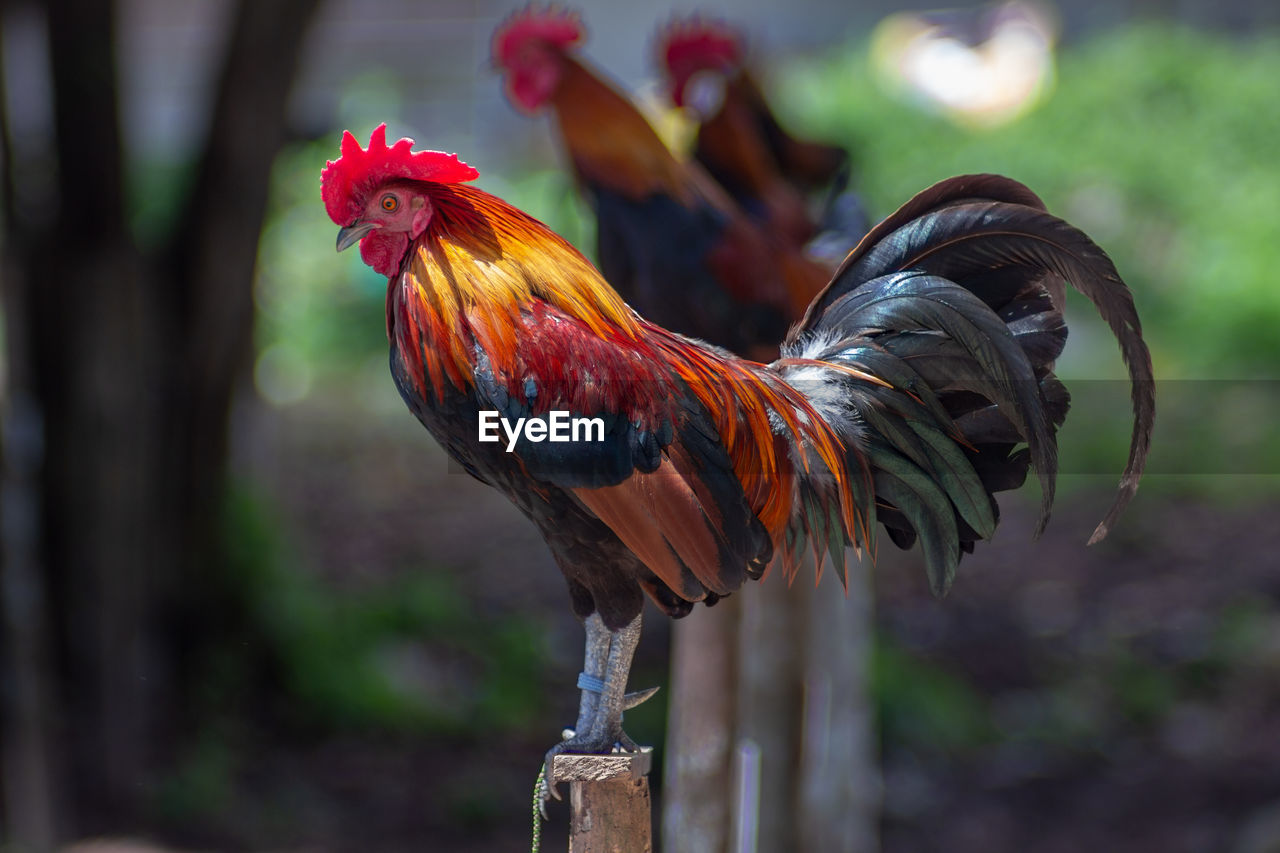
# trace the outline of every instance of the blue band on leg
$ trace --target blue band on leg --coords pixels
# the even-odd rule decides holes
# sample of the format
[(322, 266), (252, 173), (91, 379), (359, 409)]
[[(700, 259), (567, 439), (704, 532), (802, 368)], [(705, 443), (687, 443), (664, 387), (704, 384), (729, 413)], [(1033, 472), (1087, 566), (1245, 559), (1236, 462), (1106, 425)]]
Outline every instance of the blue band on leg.
[(590, 675), (584, 672), (579, 674), (577, 681), (577, 687), (582, 690), (597, 693), (602, 693), (605, 685), (603, 680)]

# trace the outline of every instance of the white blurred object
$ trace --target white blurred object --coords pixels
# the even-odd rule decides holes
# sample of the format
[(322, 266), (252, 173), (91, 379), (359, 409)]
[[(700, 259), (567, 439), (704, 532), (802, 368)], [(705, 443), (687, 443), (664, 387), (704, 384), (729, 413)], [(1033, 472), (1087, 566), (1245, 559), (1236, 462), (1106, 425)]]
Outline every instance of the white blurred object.
[(989, 126), (1003, 124), (1024, 113), (1048, 92), (1053, 79), (1053, 48), (1057, 30), (1056, 16), (1042, 3), (1016, 1), (974, 9), (895, 14), (880, 22), (872, 38), (872, 57), (878, 71), (891, 86), (930, 105), (962, 123)]

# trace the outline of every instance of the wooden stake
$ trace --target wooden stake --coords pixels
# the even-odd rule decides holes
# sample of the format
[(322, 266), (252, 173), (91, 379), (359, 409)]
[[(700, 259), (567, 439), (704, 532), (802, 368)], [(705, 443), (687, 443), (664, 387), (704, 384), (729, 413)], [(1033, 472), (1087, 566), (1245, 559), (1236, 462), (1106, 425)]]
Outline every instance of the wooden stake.
[(580, 755), (564, 754), (553, 757), (555, 775), (558, 781), (569, 783), (571, 817), (569, 853), (652, 853), (651, 802), (647, 776), (651, 766), (651, 748), (645, 748), (637, 753), (618, 753), (610, 755)]
[(743, 596), (734, 595), (688, 618), (673, 621), (669, 701), (661, 818), (661, 843), (664, 853), (726, 853), (732, 813), (731, 791), (739, 617)]

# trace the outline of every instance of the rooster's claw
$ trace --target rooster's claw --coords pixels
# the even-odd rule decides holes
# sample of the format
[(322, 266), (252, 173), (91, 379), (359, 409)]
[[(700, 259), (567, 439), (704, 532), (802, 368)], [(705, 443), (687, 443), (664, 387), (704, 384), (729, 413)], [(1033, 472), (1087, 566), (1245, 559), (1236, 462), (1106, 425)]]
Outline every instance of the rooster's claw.
[(649, 699), (659, 691), (660, 687), (656, 686), (649, 688), (640, 690), (624, 694), (622, 707), (624, 711), (633, 709)]

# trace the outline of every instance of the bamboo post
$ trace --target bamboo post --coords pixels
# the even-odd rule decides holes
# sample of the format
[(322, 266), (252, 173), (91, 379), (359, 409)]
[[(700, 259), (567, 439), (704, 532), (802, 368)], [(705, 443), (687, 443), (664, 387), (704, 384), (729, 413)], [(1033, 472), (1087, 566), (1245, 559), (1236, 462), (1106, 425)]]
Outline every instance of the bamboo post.
[(651, 767), (651, 748), (644, 748), (640, 752), (605, 755), (560, 754), (553, 758), (556, 780), (569, 783), (570, 819), (569, 853), (652, 853), (651, 800), (647, 776)]

